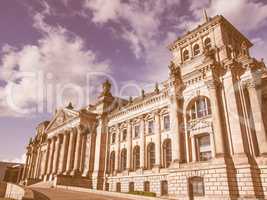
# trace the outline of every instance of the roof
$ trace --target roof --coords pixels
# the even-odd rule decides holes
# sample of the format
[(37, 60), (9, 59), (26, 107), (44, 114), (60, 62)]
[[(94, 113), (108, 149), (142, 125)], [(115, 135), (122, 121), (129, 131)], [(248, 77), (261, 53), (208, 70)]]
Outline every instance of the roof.
[(189, 31), (185, 34), (180, 37), (179, 37), (172, 43), (168, 46), (169, 50), (173, 50), (174, 49), (182, 43), (186, 41), (187, 39), (200, 32), (202, 32), (210, 26), (220, 22), (222, 23), (226, 23), (228, 25), (240, 35), (247, 43), (249, 47), (253, 46), (253, 45), (247, 37), (245, 36), (234, 26), (225, 18), (221, 15), (217, 15), (215, 16), (209, 19), (209, 20), (199, 25), (195, 28), (193, 30)]

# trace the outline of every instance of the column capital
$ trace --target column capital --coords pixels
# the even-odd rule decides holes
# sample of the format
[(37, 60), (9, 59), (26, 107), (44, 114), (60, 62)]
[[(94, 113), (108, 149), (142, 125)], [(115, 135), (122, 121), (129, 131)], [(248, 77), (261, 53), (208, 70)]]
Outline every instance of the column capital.
[(119, 123), (115, 125), (115, 128), (118, 132), (120, 129), (120, 124)]
[(222, 86), (221, 82), (219, 80), (213, 79), (207, 79), (209, 80), (205, 80), (205, 83), (209, 90), (210, 89), (216, 89)]
[(157, 110), (152, 111), (154, 117), (155, 116), (159, 116), (160, 114), (160, 109), (155, 109)]
[(138, 116), (139, 120), (144, 120), (146, 115), (144, 114), (140, 115), (139, 118)]
[(253, 89), (251, 88), (258, 89), (256, 88), (260, 85), (257, 83), (258, 82), (252, 79), (248, 79), (248, 80), (243, 81), (243, 86), (248, 89)]
[(85, 129), (84, 125), (80, 124), (76, 127), (77, 129), (77, 131), (82, 132), (86, 131), (85, 130)]
[(133, 120), (131, 119), (129, 119), (125, 122), (129, 125), (132, 125)]

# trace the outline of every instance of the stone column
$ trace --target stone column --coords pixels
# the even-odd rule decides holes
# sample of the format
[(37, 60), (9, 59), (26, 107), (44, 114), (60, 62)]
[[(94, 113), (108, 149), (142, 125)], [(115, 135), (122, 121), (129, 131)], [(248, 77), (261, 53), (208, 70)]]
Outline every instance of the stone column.
[(77, 127), (77, 134), (76, 145), (75, 150), (74, 165), (74, 166), (73, 170), (74, 174), (81, 172), (79, 170), (80, 166), (79, 163), (80, 165), (81, 155), (81, 148), (82, 136), (82, 132), (81, 127)]
[(179, 127), (180, 125), (178, 119), (178, 113), (179, 115), (178, 106), (177, 97), (173, 95), (170, 98), (170, 113), (171, 125), (172, 143), (172, 161), (175, 162), (180, 162), (181, 158), (180, 143), (180, 134)]
[(223, 78), (224, 78), (223, 84), (224, 88), (225, 97), (228, 115), (229, 128), (231, 140), (232, 144), (233, 154), (241, 155), (241, 154), (245, 155), (244, 140), (242, 134), (243, 133), (241, 125), (240, 116), (241, 113), (239, 111), (238, 106), (240, 103), (238, 100), (238, 96), (236, 93), (240, 92), (239, 91), (237, 86), (238, 82), (237, 83), (236, 78), (232, 71), (229, 66), (229, 68)]
[(92, 146), (92, 137), (93, 133), (87, 133), (86, 138), (86, 142), (85, 149), (86, 147), (84, 158), (85, 156), (85, 168), (84, 166), (83, 176), (88, 176), (90, 172), (90, 170), (94, 164), (94, 162), (95, 161), (91, 160), (92, 154), (93, 151), (91, 150)]
[(81, 149), (81, 153), (80, 166), (79, 171), (82, 172), (84, 171), (85, 162), (85, 158), (87, 139), (87, 134), (84, 134), (83, 132), (82, 136)]
[(116, 147), (115, 158), (115, 172), (118, 172), (120, 169), (120, 164), (119, 166), (120, 162), (120, 129), (118, 124), (116, 128), (117, 129), (116, 140), (116, 145), (117, 149)]
[(51, 138), (51, 149), (49, 155), (49, 160), (48, 164), (47, 175), (52, 173), (53, 159), (54, 155), (55, 143), (55, 139), (53, 138)]
[(49, 160), (49, 156), (51, 149), (50, 151), (51, 145), (51, 141), (49, 138), (47, 141), (47, 147), (45, 157), (45, 162), (42, 175), (48, 174), (48, 168)]
[(140, 119), (140, 142), (141, 140), (140, 145), (140, 168), (143, 169), (145, 168), (145, 121), (144, 116), (141, 116)]
[(59, 154), (61, 142), (60, 135), (58, 135), (54, 140), (56, 141), (55, 144), (54, 158), (53, 161), (53, 168), (52, 172), (53, 174), (57, 174), (58, 164)]
[(192, 162), (196, 162), (197, 158), (196, 145), (195, 137), (194, 136), (190, 136), (191, 140), (191, 144), (192, 154)]
[(259, 151), (260, 151), (260, 155), (267, 155), (267, 138), (266, 131), (264, 126), (264, 122), (262, 114), (262, 109), (266, 109), (264, 108), (262, 108), (261, 99), (262, 98), (260, 92), (261, 91), (257, 91), (257, 86), (255, 81), (251, 80), (250, 80), (246, 82), (246, 86), (249, 94), (249, 96), (251, 107), (251, 113), (253, 118), (254, 124), (254, 128), (255, 130), (258, 143)]
[(26, 154), (26, 158), (25, 167), (24, 168), (22, 177), (24, 177), (21, 179), (25, 180), (27, 177), (27, 173), (29, 165), (29, 156), (30, 156), (28, 152)]
[(156, 138), (155, 151), (156, 155), (155, 160), (155, 165), (158, 167), (162, 166), (161, 165), (161, 127), (159, 111), (158, 110), (154, 112), (155, 122), (155, 130)]
[(38, 147), (37, 149), (37, 153), (35, 165), (34, 175), (34, 179), (38, 179), (39, 177), (40, 170), (41, 156), (41, 147)]
[(66, 173), (68, 174), (72, 171), (73, 167), (74, 155), (75, 141), (76, 133), (75, 129), (71, 129), (70, 133), (69, 134), (69, 139), (70, 137), (69, 141), (68, 152), (67, 158)]
[(129, 120), (127, 123), (128, 127), (127, 128), (127, 170), (129, 170), (130, 171), (132, 167), (131, 168), (132, 152), (132, 122)]
[(219, 86), (220, 88), (219, 82), (216, 82), (216, 80), (211, 79), (205, 82), (209, 90), (211, 106), (212, 118), (213, 125), (214, 139), (215, 146), (214, 147), (215, 153), (215, 157), (220, 157), (224, 156), (225, 152), (225, 148), (224, 141), (222, 125), (222, 119), (220, 113), (222, 113), (221, 109), (221, 105), (219, 102), (218, 94), (217, 91), (219, 91)]
[(68, 147), (68, 136), (69, 136), (67, 132), (65, 130), (63, 137), (63, 141), (61, 149), (60, 156), (59, 166), (58, 173), (61, 174), (66, 170), (67, 157)]
[(34, 163), (34, 151), (33, 147), (31, 147), (30, 156), (29, 169), (28, 178), (32, 178), (32, 174), (34, 165), (33, 161)]

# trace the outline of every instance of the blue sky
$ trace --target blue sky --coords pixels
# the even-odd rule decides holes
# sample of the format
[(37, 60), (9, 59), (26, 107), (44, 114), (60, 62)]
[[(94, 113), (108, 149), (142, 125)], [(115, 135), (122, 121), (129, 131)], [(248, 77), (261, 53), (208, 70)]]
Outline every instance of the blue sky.
[[(222, 14), (249, 38), (255, 45), (252, 50), (253, 57), (267, 59), (266, 53), (267, 49), (267, 0), (234, 0), (230, 1), (218, 0), (111, 0), (0, 0), (0, 7), (0, 112), (0, 160), (21, 161), (29, 138), (34, 136), (37, 124), (43, 120), (50, 119), (56, 108), (66, 105), (71, 100), (74, 104), (75, 108), (79, 108), (92, 102), (100, 88), (100, 81), (107, 77), (113, 80), (113, 89), (116, 94), (126, 98), (130, 95), (138, 95), (141, 88), (148, 88), (156, 82), (164, 81), (168, 75), (168, 66), (171, 56), (166, 47), (179, 36), (190, 29), (201, 23), (202, 9), (205, 8), (210, 16)], [(90, 78), (90, 85), (88, 82), (88, 74)]]

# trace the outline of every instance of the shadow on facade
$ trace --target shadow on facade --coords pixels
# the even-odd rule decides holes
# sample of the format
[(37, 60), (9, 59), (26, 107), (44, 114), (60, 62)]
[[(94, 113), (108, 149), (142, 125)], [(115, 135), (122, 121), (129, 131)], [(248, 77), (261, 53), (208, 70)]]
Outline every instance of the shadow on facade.
[(255, 159), (254, 158), (250, 158), (249, 160), (251, 168), (250, 170), (253, 186), (255, 193), (255, 197), (258, 199), (264, 199), (264, 192), (262, 184), (261, 175), (261, 171)]
[(230, 199), (233, 200), (237, 200), (239, 198), (239, 194), (237, 178), (236, 173), (237, 175), (237, 171), (234, 164), (233, 160), (231, 158), (227, 158), (229, 159), (226, 159), (226, 168), (227, 176), (229, 191)]

